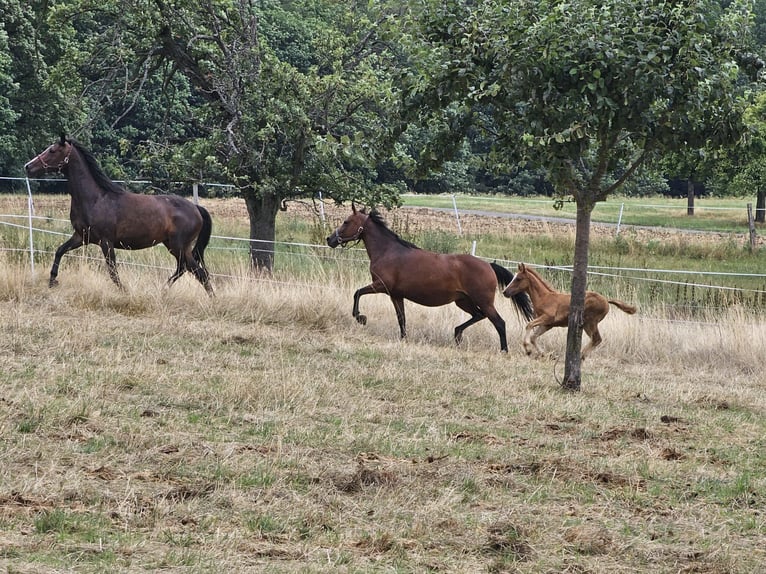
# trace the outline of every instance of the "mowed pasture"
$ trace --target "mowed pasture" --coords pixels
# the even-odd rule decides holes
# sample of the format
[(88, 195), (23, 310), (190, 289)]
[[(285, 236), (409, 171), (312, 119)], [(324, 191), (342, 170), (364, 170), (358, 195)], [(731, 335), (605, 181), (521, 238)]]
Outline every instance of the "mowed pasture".
[[(468, 329), (458, 349), (451, 332), (466, 316), (453, 306), (433, 309), (407, 304), (409, 341), (400, 341), (393, 308), (385, 295), (370, 295), (361, 300), (369, 324), (360, 326), (350, 317), (353, 291), (369, 281), (365, 252), (331, 250), (319, 244), (347, 211), (328, 208), (326, 225), (305, 205), (279, 214), (277, 268), (272, 276), (252, 274), (242, 242), (249, 224), (240, 200), (201, 200), (213, 215), (215, 238), (206, 254), (217, 296), (211, 299), (190, 275), (165, 289), (173, 259), (163, 247), (117, 255), (125, 291), (114, 288), (96, 246), (64, 257), (56, 289), (47, 286), (51, 249), (64, 238), (35, 236), (39, 253), (31, 274), (24, 227), (0, 229), (0, 381), (4, 390), (0, 403), (0, 565), (10, 572), (435, 572), (669, 572), (742, 573), (757, 572), (766, 561), (766, 401), (764, 310), (735, 299), (687, 313), (658, 299), (651, 283), (594, 276), (602, 293), (640, 304), (637, 316), (613, 310), (601, 324), (604, 342), (583, 365), (583, 391), (565, 393), (555, 381), (563, 375), (564, 329), (552, 331), (539, 341), (547, 356), (531, 361), (520, 348), (523, 324), (500, 294), (496, 302), (508, 325), (509, 354), (497, 352), (497, 334), (487, 321)], [(556, 258), (551, 242), (572, 243), (571, 229), (528, 223), (465, 218), (465, 237), (454, 239), (443, 218), (422, 211), (398, 210), (386, 216), (393, 227), (417, 243), (465, 250), (476, 239), (481, 254), (541, 264)], [(658, 255), (702, 252), (701, 241), (658, 232), (647, 239), (637, 231), (618, 241), (595, 232), (591, 260), (604, 262), (645, 255), (648, 242)], [(65, 197), (35, 200), (39, 226), (67, 232)], [(707, 247), (714, 268), (725, 252), (763, 262), (763, 253), (747, 256), (729, 239), (712, 238)], [(26, 206), (24, 197), (3, 212)]]

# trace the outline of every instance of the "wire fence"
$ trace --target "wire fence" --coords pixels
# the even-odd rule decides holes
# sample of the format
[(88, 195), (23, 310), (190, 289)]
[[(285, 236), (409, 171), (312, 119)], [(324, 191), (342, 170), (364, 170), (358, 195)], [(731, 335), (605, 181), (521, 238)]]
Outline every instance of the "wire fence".
[[(725, 285), (715, 279), (737, 280), (742, 279), (751, 285), (761, 282), (766, 286), (766, 274), (695, 270), (590, 265), (588, 271), (593, 290), (609, 286), (608, 281), (619, 282), (637, 294), (641, 285), (648, 286), (650, 293), (658, 293), (660, 289), (676, 288), (674, 305), (678, 308), (686, 307), (696, 309), (703, 305), (709, 308), (730, 306), (744, 301), (755, 307), (766, 308), (766, 288)], [(270, 242), (229, 235), (212, 235), (208, 252), (216, 252), (247, 260), (253, 252), (265, 252), (279, 255), (283, 260), (305, 258), (334, 265), (353, 263), (365, 268), (368, 262), (365, 251), (360, 248), (345, 249), (343, 257), (339, 257), (325, 244), (285, 241)], [(28, 258), (31, 271), (35, 273), (35, 263), (53, 259), (54, 250), (47, 247), (54, 242), (62, 242), (71, 235), (69, 219), (62, 217), (40, 216), (36, 214), (31, 188), (28, 192), (27, 213), (0, 213), (0, 233), (5, 229), (12, 229), (28, 235), (28, 244), (22, 248), (16, 240), (12, 246), (0, 241), (0, 252), (12, 252)], [(527, 260), (526, 264), (564, 275), (572, 273), (572, 266), (553, 265)], [(123, 257), (119, 264), (173, 270), (168, 266), (127, 260)], [(475, 256), (513, 268), (519, 261), (488, 258), (474, 251)], [(229, 274), (212, 271), (213, 277), (235, 277)], [(102, 260), (99, 256), (82, 255), (87, 259)], [(455, 210), (456, 223), (459, 231), (459, 210)], [(703, 290), (717, 294), (699, 295)]]

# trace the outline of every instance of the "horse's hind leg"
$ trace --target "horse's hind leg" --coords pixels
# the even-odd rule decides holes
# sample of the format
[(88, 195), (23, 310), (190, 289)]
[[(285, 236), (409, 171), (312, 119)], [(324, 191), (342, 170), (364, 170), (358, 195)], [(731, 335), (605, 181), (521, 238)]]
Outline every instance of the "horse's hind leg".
[(187, 255), (185, 262), (185, 268), (189, 270), (204, 287), (206, 291), (209, 295), (213, 295), (213, 291), (209, 281), (209, 274), (201, 259), (199, 259), (193, 255)]
[(171, 276), (168, 280), (166, 285), (169, 287), (177, 281), (177, 279), (181, 277), (185, 271), (187, 266), (186, 265), (183, 254), (181, 254), (176, 256), (177, 262), (177, 267), (175, 272)]
[(53, 287), (58, 284), (57, 277), (60, 264), (63, 255), (72, 250), (82, 246), (83, 240), (81, 236), (77, 233), (75, 233), (64, 243), (56, 250), (52, 267), (50, 272), (49, 287)]
[(214, 295), (213, 290), (209, 278), (209, 273), (205, 267), (195, 261), (194, 268), (192, 272), (197, 279), (204, 287), (206, 291), (209, 295)]
[(487, 314), (487, 316), (496, 329), (498, 333), (500, 340), (501, 348), (501, 352), (507, 352), (508, 350), (507, 344), (506, 327), (505, 321), (500, 316), (496, 311), (497, 310), (492, 309), (493, 312)]
[(581, 360), (585, 360), (586, 356), (590, 354), (597, 346), (601, 344), (602, 338), (598, 329), (597, 325), (592, 326), (594, 327), (585, 326), (584, 330), (590, 339), (587, 345), (583, 348), (581, 356)]
[(103, 241), (100, 245), (106, 261), (107, 267), (110, 277), (115, 284), (121, 289), (123, 288), (116, 269), (116, 258), (114, 246), (109, 242)]
[[(454, 328), (454, 337), (456, 344), (460, 344), (462, 340), (462, 336), (465, 329), (487, 317), (487, 315), (478, 307), (470, 301), (466, 300), (459, 300), (454, 302), (459, 308), (467, 313), (471, 316), (467, 321)], [(507, 350), (507, 344), (505, 345), (506, 349), (503, 349), (503, 338), (505, 329), (504, 320), (503, 322), (501, 340), (501, 350)]]

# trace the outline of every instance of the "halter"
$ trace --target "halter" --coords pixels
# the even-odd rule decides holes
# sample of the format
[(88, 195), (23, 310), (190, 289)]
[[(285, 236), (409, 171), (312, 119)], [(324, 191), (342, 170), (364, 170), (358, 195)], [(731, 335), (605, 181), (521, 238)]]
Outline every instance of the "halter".
[(70, 143), (66, 142), (69, 147), (69, 149), (66, 155), (60, 163), (55, 168), (52, 166), (46, 163), (43, 157), (47, 150), (47, 149), (42, 152), (38, 155), (36, 159), (38, 159), (46, 171), (55, 169), (56, 172), (63, 173), (63, 169), (68, 163), (74, 146)]
[(360, 226), (357, 231), (354, 235), (348, 238), (341, 238), (337, 228), (335, 231), (334, 235), (338, 241), (338, 242), (342, 247), (348, 243), (361, 240), (361, 237), (364, 230), (364, 226)]
[[(354, 235), (348, 238), (342, 238), (338, 231), (339, 228), (335, 230), (334, 235), (338, 241), (339, 245), (343, 246), (348, 243), (361, 240), (364, 231), (364, 227), (362, 224), (358, 229)], [(369, 218), (369, 214), (365, 220), (365, 221)]]

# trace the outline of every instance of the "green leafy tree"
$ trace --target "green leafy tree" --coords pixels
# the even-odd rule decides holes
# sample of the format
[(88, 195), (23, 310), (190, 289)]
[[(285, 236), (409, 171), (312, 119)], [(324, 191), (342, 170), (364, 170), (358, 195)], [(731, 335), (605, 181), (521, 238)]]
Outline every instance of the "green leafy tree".
[[(469, 2), (425, 0), (412, 14), (412, 33), (422, 66), (409, 74), (411, 104), (437, 106), (458, 115), (453, 125), (461, 132), (464, 124), (489, 119), (482, 127), (497, 136), (496, 154), (510, 163), (524, 161), (543, 166), (560, 196), (571, 195), (577, 204), (576, 236), (564, 384), (569, 389), (580, 389), (582, 328), (592, 209), (623, 184), (650, 156), (668, 150), (730, 144), (738, 139), (740, 110), (737, 102), (745, 84), (736, 58), (747, 39), (750, 14), (746, 4), (734, 2), (725, 10), (711, 1), (668, 2), (571, 0), (566, 2), (522, 0), (511, 3), (495, 0)], [(477, 104), (492, 110), (490, 114), (474, 114)]]
[(730, 154), (727, 163), (730, 167), (731, 181), (729, 188), (739, 195), (745, 196), (755, 194), (756, 198), (755, 221), (759, 223), (766, 223), (766, 163), (763, 158), (766, 154), (766, 93), (759, 93), (753, 104), (744, 112), (744, 121), (748, 128), (745, 144), (739, 149), (737, 154)]
[(52, 133), (56, 133), (71, 119), (71, 109), (67, 104), (73, 91), (72, 83), (59, 83), (52, 77), (49, 62), (57, 61), (65, 49), (69, 37), (48, 26), (46, 18), (48, 11), (45, 3), (32, 3), (21, 0), (0, 0), (0, 109), (0, 174), (22, 174), (25, 161), (38, 152), (41, 142), (49, 142)]
[[(18, 117), (18, 112), (13, 109), (9, 97), (17, 91), (18, 87), (15, 83), (11, 73), (12, 59), (8, 43), (8, 37), (4, 23), (0, 23), (0, 133), (12, 135), (15, 122)], [(6, 173), (5, 169), (13, 160), (14, 143), (16, 143), (16, 137), (0, 137), (0, 173)]]
[(396, 204), (401, 185), (397, 182), (380, 183), (379, 166), (399, 162), (394, 145), (402, 128), (397, 114), (400, 102), (389, 70), (396, 66), (390, 47), (380, 41), (376, 31), (381, 3), (371, 13), (366, 3), (351, 5), (327, 0), (297, 0), (289, 3), (272, 0), (106, 0), (73, 0), (50, 5), (45, 17), (69, 39), (65, 57), (51, 58), (57, 85), (76, 84), (82, 110), (78, 133), (104, 153), (109, 172), (119, 175), (119, 169), (168, 180), (213, 179), (233, 185), (245, 199), (250, 219), (251, 259), (255, 268), (271, 270), (273, 264), (276, 214), (291, 199), (313, 197), (319, 192), (338, 201), (354, 199), (364, 203)]
[(388, 158), (399, 133), (396, 90), (387, 72), (390, 61), (386, 47), (376, 38), (374, 21), (362, 3), (353, 7), (332, 1), (308, 0), (292, 2), (203, 2), (187, 2), (183, 10), (162, 8), (161, 52), (205, 99), (207, 134), (192, 144), (197, 155), (213, 162), (243, 192), (250, 218), (251, 258), (256, 268), (272, 268), (275, 216), (286, 200), (322, 193), (339, 201), (354, 198), (371, 203), (395, 203), (398, 187), (376, 185), (376, 167)]

